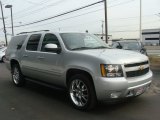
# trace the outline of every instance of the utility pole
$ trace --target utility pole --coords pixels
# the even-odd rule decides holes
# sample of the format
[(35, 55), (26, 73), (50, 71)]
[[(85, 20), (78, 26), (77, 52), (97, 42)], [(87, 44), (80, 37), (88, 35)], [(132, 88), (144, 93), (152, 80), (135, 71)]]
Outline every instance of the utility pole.
[(160, 45), (160, 28), (159, 30), (159, 47)]
[[(159, 29), (159, 47), (160, 45), (160, 27)], [(155, 15), (159, 17), (160, 17), (160, 13), (156, 14)]]
[[(160, 27), (159, 29), (159, 47), (160, 45)], [(160, 17), (160, 13), (159, 12), (157, 16)]]
[(142, 41), (142, 0), (140, 0), (140, 21), (139, 32), (139, 36), (141, 43)]
[(108, 21), (107, 16), (107, 0), (104, 0), (104, 9), (105, 13), (104, 11), (105, 15), (105, 35), (106, 43), (108, 43), (108, 23), (107, 19)]
[(103, 32), (104, 26), (104, 21), (102, 19), (102, 39), (103, 41), (104, 30)]
[(8, 44), (7, 39), (6, 30), (4, 18), (3, 11), (2, 2), (0, 1), (1, 10), (3, 22), (4, 30), (5, 37), (6, 43), (6, 47)]

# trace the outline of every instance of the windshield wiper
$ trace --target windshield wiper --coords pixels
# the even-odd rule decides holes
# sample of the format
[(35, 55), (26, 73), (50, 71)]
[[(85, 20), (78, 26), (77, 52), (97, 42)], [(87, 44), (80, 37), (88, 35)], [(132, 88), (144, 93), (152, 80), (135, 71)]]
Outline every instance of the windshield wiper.
[(93, 49), (89, 47), (77, 47), (79, 48), (74, 48), (71, 50), (78, 50), (89, 49)]
[(92, 48), (95, 49), (100, 49), (104, 48), (111, 49), (110, 47), (103, 46), (100, 46)]

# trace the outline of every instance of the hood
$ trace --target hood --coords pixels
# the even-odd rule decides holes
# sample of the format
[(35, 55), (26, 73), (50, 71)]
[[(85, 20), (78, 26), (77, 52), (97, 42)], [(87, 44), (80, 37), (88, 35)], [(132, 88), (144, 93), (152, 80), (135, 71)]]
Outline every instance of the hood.
[(86, 50), (76, 51), (79, 53), (92, 56), (97, 57), (103, 60), (107, 63), (112, 64), (122, 64), (135, 63), (144, 61), (148, 60), (148, 57), (140, 53), (128, 50), (114, 49), (89, 49), (91, 50)]

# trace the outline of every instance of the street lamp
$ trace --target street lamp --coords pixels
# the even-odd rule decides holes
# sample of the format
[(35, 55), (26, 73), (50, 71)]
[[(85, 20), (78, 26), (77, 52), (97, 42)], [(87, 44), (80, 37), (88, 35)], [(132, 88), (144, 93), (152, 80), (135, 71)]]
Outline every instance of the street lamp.
[(11, 12), (11, 17), (12, 29), (12, 36), (14, 36), (13, 23), (13, 18), (12, 9), (12, 5), (6, 5), (5, 8), (10, 8)]

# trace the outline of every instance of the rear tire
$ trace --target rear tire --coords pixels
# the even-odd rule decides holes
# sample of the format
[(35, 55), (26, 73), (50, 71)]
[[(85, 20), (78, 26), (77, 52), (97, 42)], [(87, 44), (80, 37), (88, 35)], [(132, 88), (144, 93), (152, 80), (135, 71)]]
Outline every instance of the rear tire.
[(18, 87), (21, 87), (25, 85), (25, 81), (20, 69), (20, 68), (18, 64), (14, 64), (12, 67), (12, 73), (11, 71), (12, 76), (12, 80), (14, 84)]
[(83, 110), (88, 110), (93, 109), (96, 105), (97, 101), (94, 87), (92, 82), (86, 75), (82, 74), (78, 74), (74, 75), (74, 76), (70, 78), (68, 86), (68, 90), (69, 96), (71, 103), (76, 109)]

